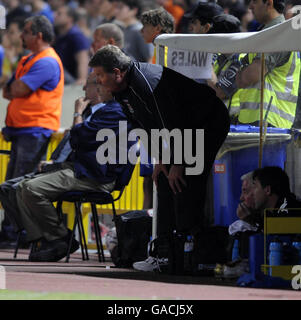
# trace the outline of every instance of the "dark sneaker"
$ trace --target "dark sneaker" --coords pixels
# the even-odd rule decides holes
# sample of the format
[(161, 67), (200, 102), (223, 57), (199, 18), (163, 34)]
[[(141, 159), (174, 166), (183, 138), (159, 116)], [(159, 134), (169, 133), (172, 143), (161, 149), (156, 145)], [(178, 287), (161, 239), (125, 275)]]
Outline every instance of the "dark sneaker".
[[(52, 241), (49, 241), (43, 240), (40, 246), (36, 251), (30, 253), (29, 257), (29, 261), (36, 262), (56, 262), (67, 256), (68, 249), (70, 237), (71, 237), (71, 233), (69, 233), (66, 237)], [(79, 244), (77, 240), (73, 238), (71, 246), (70, 253), (71, 254), (78, 250), (79, 246)]]
[(60, 260), (67, 255), (68, 245), (65, 241), (63, 241), (55, 240), (48, 243), (46, 248), (41, 249), (30, 253), (29, 257), (29, 261), (36, 262), (56, 262)]

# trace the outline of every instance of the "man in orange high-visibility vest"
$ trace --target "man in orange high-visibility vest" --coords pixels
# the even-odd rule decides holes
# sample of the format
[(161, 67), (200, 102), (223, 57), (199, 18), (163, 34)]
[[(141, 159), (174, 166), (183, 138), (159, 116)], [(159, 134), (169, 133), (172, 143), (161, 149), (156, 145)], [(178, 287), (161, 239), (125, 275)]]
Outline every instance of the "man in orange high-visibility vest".
[[(3, 89), (3, 97), (10, 100), (7, 110), (6, 121), (6, 127), (2, 129), (2, 133), (7, 141), (11, 141), (11, 152), (6, 175), (6, 180), (18, 177), (37, 170), (37, 167), (40, 161), (45, 159), (48, 145), (51, 136), (53, 132), (59, 129), (60, 125), (61, 109), (64, 84), (64, 76), (62, 64), (60, 59), (54, 50), (50, 45), (54, 39), (54, 33), (52, 25), (46, 17), (42, 16), (36, 16), (26, 19), (24, 27), (21, 36), (24, 48), (32, 51), (29, 55), (22, 57), (18, 64), (16, 72)], [(13, 234), (7, 218), (2, 224), (2, 233), (5, 239), (12, 240)]]
[(35, 16), (27, 19), (21, 36), (24, 48), (29, 49), (32, 53), (22, 58), (19, 63), (16, 71), (12, 78), (5, 87), (3, 91), (3, 97), (10, 100), (7, 111), (6, 120), (6, 126), (2, 131), (6, 139), (12, 142), (10, 159), (7, 170), (6, 180), (23, 175), (36, 169), (39, 162), (45, 158), (48, 144), (52, 132), (58, 130), (60, 126), (61, 109), (64, 84), (64, 77), (62, 64), (60, 59), (50, 44), (54, 38), (53, 27), (47, 18), (43, 16)]

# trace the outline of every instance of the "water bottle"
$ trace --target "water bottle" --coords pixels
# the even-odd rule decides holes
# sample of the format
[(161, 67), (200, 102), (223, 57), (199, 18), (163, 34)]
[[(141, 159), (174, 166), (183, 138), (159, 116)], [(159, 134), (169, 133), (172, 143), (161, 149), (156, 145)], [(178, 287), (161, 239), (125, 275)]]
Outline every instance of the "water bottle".
[(292, 242), (292, 246), (295, 250), (295, 264), (300, 265), (301, 265), (301, 239), (296, 239), (296, 240)]
[(237, 239), (236, 238), (233, 245), (232, 254), (232, 261), (234, 261), (240, 259), (239, 250), (239, 240)]
[[(269, 265), (272, 266), (278, 266), (282, 264), (283, 247), (281, 242), (278, 238), (274, 238), (269, 247)], [(272, 268), (270, 268), (270, 276), (272, 276)]]
[(184, 244), (184, 272), (187, 274), (191, 274), (193, 270), (192, 261), (192, 254), (194, 245), (193, 241), (193, 237), (190, 235), (188, 235)]

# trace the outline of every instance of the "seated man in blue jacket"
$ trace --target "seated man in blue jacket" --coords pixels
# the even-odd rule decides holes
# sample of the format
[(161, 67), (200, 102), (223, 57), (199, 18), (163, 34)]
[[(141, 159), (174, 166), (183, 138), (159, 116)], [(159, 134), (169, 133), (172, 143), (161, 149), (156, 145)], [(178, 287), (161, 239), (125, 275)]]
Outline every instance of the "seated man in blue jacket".
[[(95, 77), (92, 73), (88, 79), (86, 86), (86, 93), (89, 86), (94, 86), (94, 90), (99, 93), (99, 101), (92, 108), (92, 114), (84, 122), (83, 117), (84, 111), (92, 100), (85, 98), (81, 98), (76, 101), (74, 119), (74, 125), (70, 132), (70, 141), (72, 148), (72, 152), (67, 161), (61, 164), (61, 169), (42, 174), (32, 178), (25, 178), (17, 185), (16, 196), (20, 217), (20, 221), (27, 234), (27, 241), (33, 241), (42, 240), (41, 249), (29, 255), (29, 261), (57, 261), (66, 256), (68, 244), (70, 239), (70, 232), (59, 219), (55, 208), (52, 203), (63, 193), (71, 190), (86, 191), (112, 191), (117, 177), (124, 168), (124, 165), (116, 164), (99, 164), (96, 159), (96, 151), (103, 142), (95, 140), (100, 129), (110, 129), (114, 131), (116, 137), (118, 138), (119, 121), (126, 120), (120, 105), (111, 99), (110, 93), (101, 86), (97, 86)], [(78, 243), (74, 240), (72, 247), (73, 252), (78, 249)]]
[[(11, 224), (15, 233), (20, 232), (23, 228), (17, 204), (16, 193), (16, 189), (20, 182), (26, 178), (33, 178), (43, 173), (56, 170), (61, 168), (61, 163), (69, 160), (72, 153), (72, 149), (70, 143), (70, 132), (68, 130), (52, 154), (50, 160), (44, 160), (39, 163), (37, 172), (32, 172), (3, 182), (0, 186), (0, 201)], [(101, 96), (99, 95), (98, 88), (93, 78), (89, 77), (87, 82), (83, 89), (85, 92), (85, 101), (89, 101), (89, 103), (82, 113), (82, 117), (85, 121), (92, 113), (92, 111), (96, 111), (99, 107), (103, 105)], [(1, 242), (1, 248), (5, 248), (14, 247), (17, 243), (8, 241)], [(82, 102), (83, 98), (79, 98), (75, 103), (75, 109), (77, 109)], [(26, 248), (27, 245), (24, 241), (23, 232), (22, 234), (20, 245), (24, 244)], [(76, 121), (76, 117), (74, 117), (74, 122)], [(11, 237), (15, 239), (15, 236)]]

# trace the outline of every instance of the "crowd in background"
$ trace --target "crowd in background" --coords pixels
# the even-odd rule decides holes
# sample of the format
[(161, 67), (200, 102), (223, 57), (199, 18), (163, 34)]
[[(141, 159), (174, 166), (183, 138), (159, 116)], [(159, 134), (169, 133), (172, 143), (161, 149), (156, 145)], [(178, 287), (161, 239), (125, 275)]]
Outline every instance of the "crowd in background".
[[(98, 25), (108, 22), (113, 22), (122, 28), (125, 36), (124, 51), (136, 60), (142, 62), (148, 62), (152, 61), (154, 50), (152, 44), (145, 43), (141, 34), (142, 25), (140, 19), (142, 12), (162, 6), (175, 18), (176, 33), (190, 33), (190, 19), (184, 16), (184, 13), (192, 9), (199, 0), (68, 0), (2, 0), (0, 2), (6, 9), (6, 30), (1, 30), (0, 63), (0, 71), (1, 75), (0, 82), (1, 88), (7, 82), (15, 70), (18, 60), (27, 52), (23, 49), (21, 36), (24, 21), (28, 16), (43, 14), (54, 24), (56, 35), (54, 47), (61, 58), (65, 69), (65, 83), (84, 84), (88, 73), (88, 61), (92, 54), (91, 46), (94, 31)], [(224, 12), (236, 16), (241, 22), (241, 31), (256, 31), (259, 25), (255, 20), (246, 0), (218, 0), (217, 3), (223, 8)], [(288, 0), (287, 7), (289, 8), (301, 1), (297, 0)], [(285, 10), (288, 18), (290, 10)]]

